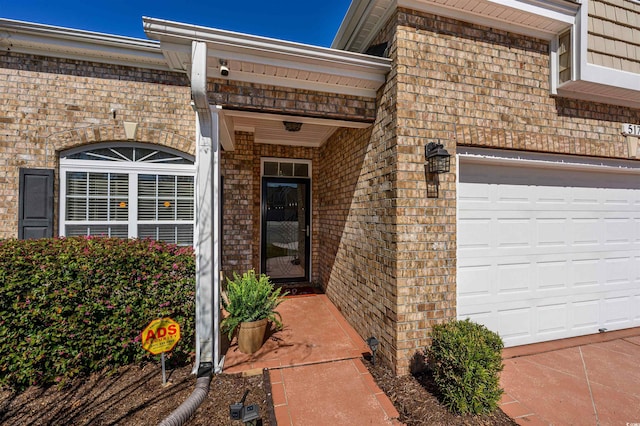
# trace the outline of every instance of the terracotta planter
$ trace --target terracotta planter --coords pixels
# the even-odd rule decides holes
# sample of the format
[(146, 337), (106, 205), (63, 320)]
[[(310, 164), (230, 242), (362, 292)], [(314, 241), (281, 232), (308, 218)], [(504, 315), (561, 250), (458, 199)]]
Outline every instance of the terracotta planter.
[(259, 350), (263, 343), (268, 321), (266, 318), (264, 319), (252, 322), (244, 322), (240, 324), (238, 332), (238, 347), (241, 352), (247, 354), (252, 354)]

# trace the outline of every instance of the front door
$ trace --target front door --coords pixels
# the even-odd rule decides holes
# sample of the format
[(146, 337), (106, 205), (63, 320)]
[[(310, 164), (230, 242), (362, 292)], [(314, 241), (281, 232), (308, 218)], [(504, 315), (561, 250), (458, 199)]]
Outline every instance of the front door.
[(262, 191), (262, 226), (261, 271), (277, 282), (309, 281), (310, 225), (309, 179), (292, 178), (264, 177)]

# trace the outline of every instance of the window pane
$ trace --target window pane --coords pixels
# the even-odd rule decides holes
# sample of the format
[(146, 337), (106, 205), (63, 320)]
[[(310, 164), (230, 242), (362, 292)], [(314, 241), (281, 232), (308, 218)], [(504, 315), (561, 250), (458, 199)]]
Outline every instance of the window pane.
[(158, 200), (158, 220), (176, 220), (176, 203), (172, 200)]
[(158, 225), (158, 239), (170, 243), (176, 243), (176, 225)]
[(109, 226), (105, 225), (93, 225), (89, 227), (89, 235), (94, 236), (109, 236)]
[(81, 195), (86, 196), (87, 184), (87, 173), (81, 172), (68, 172), (66, 175), (66, 189), (67, 195)]
[(126, 225), (118, 225), (116, 226), (111, 226), (110, 229), (110, 235), (111, 237), (124, 238), (128, 238), (128, 226)]
[(108, 199), (90, 199), (89, 202), (88, 216), (88, 220), (99, 220), (104, 221), (108, 220), (107, 208), (108, 208)]
[(194, 198), (194, 178), (190, 176), (177, 176), (177, 197), (185, 197)]
[(156, 175), (139, 175), (138, 180), (138, 193), (139, 197), (156, 197)]
[(84, 236), (89, 235), (89, 230), (88, 226), (84, 225), (67, 225), (65, 229), (65, 235), (68, 237), (80, 236)]
[(89, 173), (89, 195), (93, 195), (108, 196), (108, 173)]
[(308, 168), (308, 164), (301, 163), (299, 164), (295, 164), (295, 176), (298, 177), (308, 177), (309, 175)]
[(158, 197), (174, 197), (176, 192), (176, 180), (174, 176), (159, 175), (158, 178)]
[(190, 221), (194, 220), (194, 203), (193, 199), (187, 200), (180, 199), (177, 203), (177, 220), (185, 220)]
[(139, 225), (138, 228), (138, 237), (144, 239), (142, 238), (146, 238), (157, 239), (156, 226), (152, 225)]
[(140, 199), (138, 203), (138, 220), (157, 220), (156, 215), (156, 211), (155, 207), (156, 205), (155, 200), (151, 199)]
[(280, 175), (283, 176), (293, 176), (293, 163), (280, 163)]
[(264, 162), (264, 172), (263, 174), (267, 176), (278, 176), (278, 163), (276, 162)]
[(128, 198), (120, 198), (118, 199), (112, 199), (110, 202), (110, 215), (109, 219), (113, 221), (128, 221)]
[(67, 197), (66, 206), (66, 214), (65, 219), (71, 221), (81, 221), (87, 219), (86, 204), (86, 199), (76, 198), (71, 198)]
[(128, 185), (129, 181), (128, 179), (128, 175), (124, 174), (111, 174), (110, 178), (110, 196), (128, 196)]
[(193, 234), (194, 232), (193, 225), (177, 225), (177, 244), (182, 245), (193, 245)]

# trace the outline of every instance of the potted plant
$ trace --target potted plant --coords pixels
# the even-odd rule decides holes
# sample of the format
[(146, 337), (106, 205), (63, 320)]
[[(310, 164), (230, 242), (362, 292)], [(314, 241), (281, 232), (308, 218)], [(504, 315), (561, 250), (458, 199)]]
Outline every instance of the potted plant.
[(232, 280), (227, 278), (226, 292), (222, 294), (222, 305), (228, 314), (221, 322), (222, 331), (227, 333), (230, 341), (237, 329), (239, 351), (249, 354), (256, 352), (262, 346), (268, 322), (271, 321), (277, 329), (282, 328), (281, 316), (275, 310), (279, 304), (283, 302), (286, 293), (281, 293), (281, 288), (275, 288), (267, 275), (263, 274), (257, 276), (254, 270), (249, 270), (241, 276), (234, 272)]

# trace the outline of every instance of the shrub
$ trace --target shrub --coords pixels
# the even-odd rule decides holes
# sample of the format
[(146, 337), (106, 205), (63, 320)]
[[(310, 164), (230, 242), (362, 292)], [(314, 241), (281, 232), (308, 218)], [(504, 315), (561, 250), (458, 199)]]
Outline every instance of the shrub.
[(170, 316), (181, 325), (181, 340), (169, 355), (172, 364), (179, 365), (188, 362), (193, 345), (195, 324), (195, 260), (192, 248), (176, 246), (149, 240), (127, 240), (111, 238), (80, 237), (21, 241), (8, 240), (0, 241), (0, 384), (19, 391), (31, 385), (65, 384), (74, 377), (156, 358), (141, 349), (140, 339), (142, 330), (152, 319)]
[(494, 411), (502, 393), (499, 383), (499, 373), (503, 367), (501, 356), (503, 342), (499, 336), (482, 325), (474, 323), (467, 319), (463, 321), (454, 321), (434, 326), (432, 333), (432, 345), (426, 351), (429, 364), (433, 371), (434, 380), (444, 403), (449, 410), (461, 414), (475, 414), (488, 413)]

